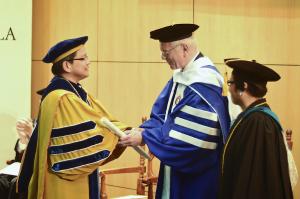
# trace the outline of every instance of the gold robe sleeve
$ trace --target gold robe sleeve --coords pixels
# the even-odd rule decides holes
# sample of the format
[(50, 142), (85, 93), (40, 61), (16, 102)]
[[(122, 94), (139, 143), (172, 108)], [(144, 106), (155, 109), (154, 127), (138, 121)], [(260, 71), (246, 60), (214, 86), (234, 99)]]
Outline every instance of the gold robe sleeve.
[(111, 155), (115, 148), (118, 141), (118, 137), (101, 125), (100, 120), (101, 117), (106, 117), (117, 125), (121, 129), (127, 128), (127, 126), (121, 123), (112, 117), (105, 108), (91, 97), (89, 98), (90, 106), (73, 94), (71, 93), (61, 97), (59, 101), (57, 111), (55, 115), (50, 140), (50, 145), (48, 149), (50, 164), (49, 166), (52, 172), (53, 172), (65, 179), (74, 180), (85, 175), (89, 175)]

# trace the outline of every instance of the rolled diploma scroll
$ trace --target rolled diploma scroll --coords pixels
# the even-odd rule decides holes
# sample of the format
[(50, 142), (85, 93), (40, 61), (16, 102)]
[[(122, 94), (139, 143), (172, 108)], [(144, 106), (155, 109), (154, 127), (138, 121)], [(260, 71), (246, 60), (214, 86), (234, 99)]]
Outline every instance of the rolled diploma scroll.
[[(127, 135), (117, 127), (105, 117), (102, 117), (100, 121), (101, 121), (102, 125), (109, 129), (110, 130), (119, 137), (122, 137)], [(141, 155), (148, 159), (150, 159), (150, 156), (139, 146), (133, 146), (133, 149), (139, 153)]]

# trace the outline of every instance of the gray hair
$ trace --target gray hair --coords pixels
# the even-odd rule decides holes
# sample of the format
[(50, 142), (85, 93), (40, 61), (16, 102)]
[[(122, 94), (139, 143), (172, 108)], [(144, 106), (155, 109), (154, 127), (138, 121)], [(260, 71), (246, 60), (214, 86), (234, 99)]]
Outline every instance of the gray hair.
[(196, 39), (192, 36), (181, 40), (171, 42), (172, 44), (172, 46), (176, 46), (177, 45), (183, 44), (187, 45), (190, 49), (194, 51), (198, 51), (197, 43)]

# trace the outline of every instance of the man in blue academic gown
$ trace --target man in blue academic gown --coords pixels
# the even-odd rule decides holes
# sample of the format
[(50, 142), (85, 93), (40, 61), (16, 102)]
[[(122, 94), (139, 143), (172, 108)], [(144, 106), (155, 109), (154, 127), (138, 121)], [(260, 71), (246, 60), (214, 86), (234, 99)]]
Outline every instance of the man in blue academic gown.
[(227, 98), (222, 95), (223, 79), (219, 72), (208, 57), (204, 56), (198, 49), (196, 42), (192, 34), (200, 26), (193, 24), (176, 24), (174, 25), (165, 27), (149, 32), (152, 39), (159, 40), (162, 59), (167, 61), (170, 67), (174, 72), (172, 77), (161, 92), (153, 106), (150, 119), (141, 125), (141, 128), (132, 130), (130, 134), (120, 140), (120, 144), (125, 145), (137, 145), (146, 143), (150, 150), (161, 162), (156, 198), (166, 198), (179, 199), (188, 198), (215, 199), (218, 188), (219, 167), (220, 153), (229, 128), (229, 119)]

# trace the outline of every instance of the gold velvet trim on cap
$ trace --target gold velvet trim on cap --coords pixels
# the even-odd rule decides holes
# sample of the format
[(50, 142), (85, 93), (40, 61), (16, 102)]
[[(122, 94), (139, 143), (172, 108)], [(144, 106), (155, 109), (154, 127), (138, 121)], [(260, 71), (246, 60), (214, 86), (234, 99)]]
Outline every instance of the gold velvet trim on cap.
[(83, 47), (85, 45), (82, 44), (78, 46), (72, 49), (71, 49), (68, 51), (62, 54), (56, 58), (53, 62), (53, 64), (56, 63), (69, 55), (77, 51)]

